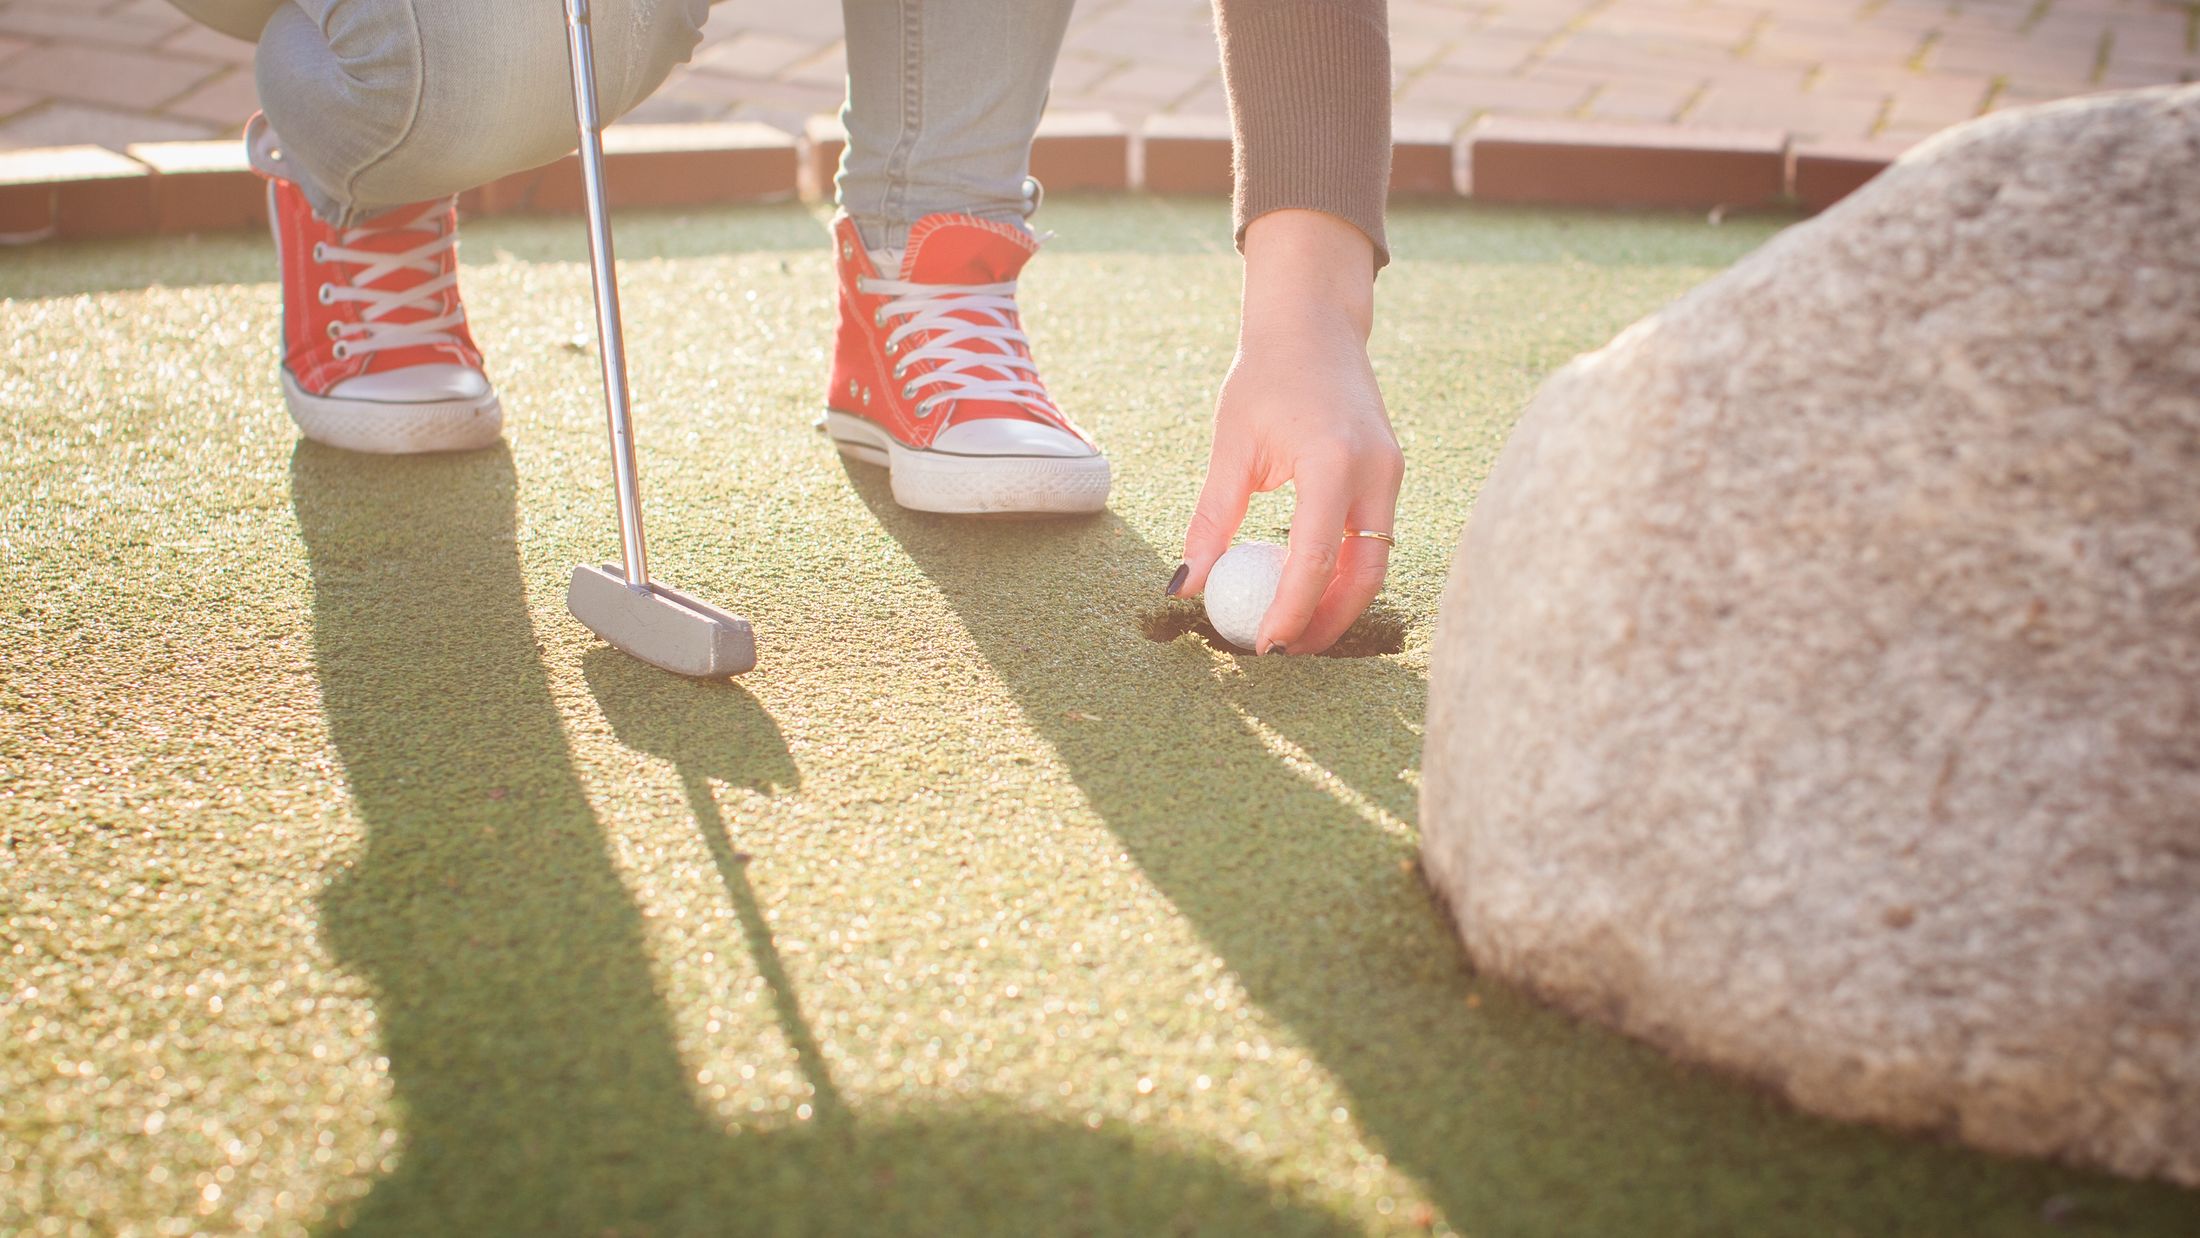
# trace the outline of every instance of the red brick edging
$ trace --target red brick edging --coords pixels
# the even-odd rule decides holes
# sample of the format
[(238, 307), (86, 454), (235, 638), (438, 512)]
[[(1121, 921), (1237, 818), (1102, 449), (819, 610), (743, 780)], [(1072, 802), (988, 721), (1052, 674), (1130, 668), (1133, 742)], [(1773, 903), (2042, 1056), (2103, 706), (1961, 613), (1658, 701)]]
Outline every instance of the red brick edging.
[[(1899, 149), (1869, 144), (1795, 146), (1784, 133), (1488, 118), (1460, 136), (1402, 130), (1396, 135), (1391, 195), (1539, 205), (1748, 209), (1790, 205), (1821, 211), (1891, 163)], [(121, 154), (95, 146), (0, 152), (0, 242), (192, 232), (258, 226), (264, 221), (264, 186), (245, 163), (241, 142), (142, 143)], [(757, 124), (616, 125), (606, 133), (607, 178), (616, 207), (686, 207), (725, 203), (828, 199), (842, 141), (836, 121), (820, 116), (800, 138)], [(1221, 123), (1159, 116), (1134, 133), (1103, 113), (1049, 115), (1033, 144), (1032, 171), (1051, 190), (1227, 194), (1231, 188), (1230, 135)], [(578, 211), (581, 203), (577, 162), (569, 157), (464, 194), (461, 208), (475, 214)]]

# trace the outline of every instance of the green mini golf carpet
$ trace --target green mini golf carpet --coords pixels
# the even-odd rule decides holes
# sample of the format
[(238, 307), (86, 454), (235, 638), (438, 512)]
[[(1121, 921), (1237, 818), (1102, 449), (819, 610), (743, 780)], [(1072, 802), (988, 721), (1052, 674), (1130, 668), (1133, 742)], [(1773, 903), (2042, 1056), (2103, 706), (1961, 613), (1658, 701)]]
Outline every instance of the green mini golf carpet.
[[(506, 446), (465, 456), (379, 460), (298, 444), (274, 382), (277, 291), (263, 238), (145, 241), (0, 253), (0, 649), (0, 1233), (485, 1235), (1403, 1233), (1816, 1235), (2200, 1232), (2196, 1196), (1819, 1120), (1474, 978), (1415, 872), (1414, 806), (1433, 614), (1451, 548), (1513, 416), (1543, 375), (1763, 242), (1779, 222), (1438, 210), (1399, 212), (1374, 351), (1410, 469), (1388, 593), (1341, 658), (1249, 660), (1218, 651), (1163, 593), (1205, 460), (1207, 409), (1231, 353), (1237, 267), (1220, 203), (1057, 199), (1038, 221), (1058, 234), (1024, 281), (1024, 304), (1049, 384), (1113, 456), (1117, 485), (1106, 515), (1036, 524), (905, 514), (875, 469), (843, 466), (812, 427), (827, 359), (830, 274), (820, 220), (796, 206), (619, 221), (653, 561), (662, 578), (754, 620), (762, 665), (735, 686), (682, 683), (609, 652), (563, 611), (566, 572), (617, 552), (579, 222), (494, 220), (466, 230), (467, 298), (510, 418)], [(1247, 535), (1280, 531), (1289, 497), (1257, 502)]]

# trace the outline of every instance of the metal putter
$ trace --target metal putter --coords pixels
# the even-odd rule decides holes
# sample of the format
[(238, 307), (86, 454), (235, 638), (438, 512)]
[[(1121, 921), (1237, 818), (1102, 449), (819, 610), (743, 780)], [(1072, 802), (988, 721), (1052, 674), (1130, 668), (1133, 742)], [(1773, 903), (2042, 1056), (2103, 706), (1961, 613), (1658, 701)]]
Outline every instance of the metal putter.
[(687, 677), (722, 678), (746, 672), (756, 664), (753, 630), (745, 619), (651, 581), (647, 566), (613, 247), (605, 189), (588, 0), (564, 0), (589, 233), (592, 276), (623, 553), (622, 564), (579, 564), (571, 574), (567, 602), (572, 615), (610, 644), (647, 663)]

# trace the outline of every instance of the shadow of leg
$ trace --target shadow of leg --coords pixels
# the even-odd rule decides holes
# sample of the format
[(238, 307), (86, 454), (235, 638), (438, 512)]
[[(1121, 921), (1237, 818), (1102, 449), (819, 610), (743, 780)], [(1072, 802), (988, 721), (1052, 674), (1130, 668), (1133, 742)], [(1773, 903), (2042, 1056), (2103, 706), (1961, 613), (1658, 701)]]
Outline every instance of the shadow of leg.
[(366, 1233), (598, 1231), (663, 1204), (630, 1194), (636, 1160), (696, 1162), (716, 1138), (692, 1103), (667, 1017), (651, 978), (638, 912), (606, 853), (603, 835), (574, 773), (538, 656), (515, 551), (515, 475), (507, 449), (444, 457), (375, 458), (301, 444), (293, 458), (294, 502), (311, 561), (316, 658), (330, 730), (369, 840), (364, 855), (323, 896), (328, 945), (372, 985), (404, 1126), (397, 1173), (377, 1185), (355, 1220)]

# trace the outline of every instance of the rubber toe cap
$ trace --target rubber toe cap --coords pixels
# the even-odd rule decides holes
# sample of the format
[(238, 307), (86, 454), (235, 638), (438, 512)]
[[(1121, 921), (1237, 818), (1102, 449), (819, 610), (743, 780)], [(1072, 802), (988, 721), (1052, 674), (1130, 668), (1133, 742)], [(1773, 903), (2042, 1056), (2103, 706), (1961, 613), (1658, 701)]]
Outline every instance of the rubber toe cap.
[(385, 403), (438, 403), (482, 400), (491, 394), (490, 382), (481, 371), (464, 365), (451, 363), (418, 365), (382, 372), (359, 375), (334, 384), (326, 394), (334, 397)]
[(1098, 454), (1096, 450), (1073, 434), (1054, 426), (1015, 418), (991, 417), (953, 423), (941, 432), (931, 444), (933, 450), (956, 455), (1088, 458)]

